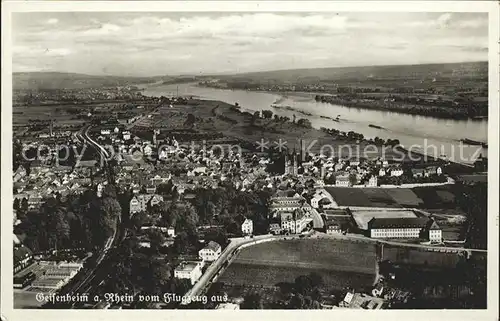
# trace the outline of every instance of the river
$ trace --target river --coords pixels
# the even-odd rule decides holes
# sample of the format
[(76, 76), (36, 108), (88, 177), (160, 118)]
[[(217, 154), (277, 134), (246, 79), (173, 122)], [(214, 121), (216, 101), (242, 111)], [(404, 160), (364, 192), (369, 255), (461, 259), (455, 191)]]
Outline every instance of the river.
[[(314, 101), (314, 94), (293, 94), (283, 95), (279, 93), (249, 91), (241, 90), (229, 90), (201, 87), (191, 83), (184, 84), (156, 85), (144, 86), (144, 95), (151, 96), (170, 96), (174, 95), (191, 96), (201, 99), (218, 100), (233, 104), (237, 102), (242, 109), (250, 111), (271, 110), (276, 114), (292, 118), (294, 114), (298, 118), (308, 118), (314, 127), (318, 128), (323, 127), (334, 128), (344, 132), (352, 131), (363, 134), (367, 138), (397, 138), (404, 147), (438, 157), (444, 155), (451, 160), (463, 163), (472, 163), (481, 154), (487, 157), (487, 149), (480, 146), (465, 146), (459, 140), (465, 138), (486, 143), (488, 139), (488, 120), (453, 120), (397, 113), (385, 111), (360, 109), (318, 102)], [(272, 108), (273, 103), (279, 106), (288, 106), (294, 109)], [(339, 117), (339, 122), (323, 118), (321, 116), (334, 118)], [(382, 129), (369, 127), (370, 124), (382, 127)], [(298, 111), (306, 112), (312, 116), (302, 114)]]

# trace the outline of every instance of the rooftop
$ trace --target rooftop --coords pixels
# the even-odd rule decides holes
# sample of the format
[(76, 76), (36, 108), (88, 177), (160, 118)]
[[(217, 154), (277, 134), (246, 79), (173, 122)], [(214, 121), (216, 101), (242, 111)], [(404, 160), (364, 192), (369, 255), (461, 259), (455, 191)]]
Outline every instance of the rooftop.
[(214, 252), (218, 251), (221, 247), (219, 244), (213, 241), (210, 241), (204, 248), (204, 249), (208, 249), (214, 251)]
[(393, 218), (372, 218), (368, 223), (368, 227), (372, 229), (381, 228), (419, 228), (430, 227), (433, 221), (427, 218), (423, 217), (422, 218), (418, 217), (395, 217)]
[(193, 270), (198, 266), (200, 265), (200, 262), (192, 261), (182, 261), (175, 270), (178, 271), (184, 271), (189, 272)]

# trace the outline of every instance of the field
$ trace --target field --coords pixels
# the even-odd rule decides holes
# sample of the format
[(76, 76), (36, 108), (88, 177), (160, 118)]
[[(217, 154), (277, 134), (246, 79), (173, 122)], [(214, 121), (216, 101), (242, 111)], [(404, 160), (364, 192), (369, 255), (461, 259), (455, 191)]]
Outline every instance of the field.
[(452, 187), (447, 184), (442, 186), (420, 187), (410, 189), (408, 188), (354, 188), (332, 187), (326, 187), (326, 189), (332, 196), (339, 206), (364, 207), (395, 208), (412, 208), (435, 209), (452, 209), (456, 207), (456, 194)]
[(369, 200), (374, 207), (398, 207), (397, 202), (387, 192), (385, 189), (376, 188), (370, 189), (372, 188), (365, 188), (367, 189), (363, 189), (363, 192)]
[[(129, 77), (107, 76), (97, 76), (73, 73), (51, 72), (17, 72), (13, 74), (13, 89), (27, 89), (31, 90), (44, 89), (62, 89), (64, 88), (71, 89), (90, 88), (112, 86), (122, 86), (132, 84), (140, 84), (148, 82), (153, 82), (158, 80), (157, 78), (149, 77)], [(163, 77), (164, 79), (168, 79), (168, 77)]]
[(375, 188), (350, 188), (330, 187), (326, 187), (326, 189), (332, 196), (339, 206), (371, 207), (392, 208), (398, 208), (402, 207), (390, 196), (385, 189)]
[(403, 247), (394, 247), (386, 245), (383, 250), (383, 261), (387, 260), (397, 264), (407, 264), (424, 265), (429, 267), (442, 268), (454, 268), (459, 261), (460, 257), (459, 254), (427, 251), (418, 249), (414, 249)]
[(452, 79), (461, 79), (461, 76), (466, 75), (471, 79), (481, 83), (487, 82), (488, 70), (488, 66), (487, 62), (472, 62), (470, 63), (432, 64), (412, 65), (370, 66), (330, 68), (298, 69), (269, 71), (248, 73), (222, 77), (220, 78), (229, 80), (236, 79), (239, 81), (266, 81), (273, 80), (279, 82), (315, 83), (319, 81), (348, 82), (356, 83), (363, 82), (363, 85), (370, 82), (374, 86), (391, 86), (398, 85), (403, 78), (409, 85), (418, 86), (426, 86), (422, 83), (422, 79), (429, 80), (425, 83), (430, 83), (438, 74), (438, 78), (447, 80)]
[(418, 187), (411, 190), (423, 201), (422, 207), (430, 209), (441, 209), (445, 208), (450, 209), (455, 208), (455, 199), (456, 197), (452, 190), (447, 186), (439, 186), (435, 187)]
[(332, 289), (341, 289), (348, 286), (357, 288), (371, 286), (375, 278), (376, 256), (374, 244), (348, 242), (330, 239), (305, 239), (303, 240), (286, 240), (259, 244), (242, 250), (235, 260), (218, 280), (224, 284), (234, 286), (250, 284), (265, 287), (272, 287), (281, 282), (293, 282), (297, 276), (317, 272), (323, 277), (325, 285)]
[(393, 189), (387, 189), (387, 193), (399, 204), (404, 207), (418, 207), (423, 204), (423, 202), (412, 190), (408, 189), (405, 189), (395, 188)]

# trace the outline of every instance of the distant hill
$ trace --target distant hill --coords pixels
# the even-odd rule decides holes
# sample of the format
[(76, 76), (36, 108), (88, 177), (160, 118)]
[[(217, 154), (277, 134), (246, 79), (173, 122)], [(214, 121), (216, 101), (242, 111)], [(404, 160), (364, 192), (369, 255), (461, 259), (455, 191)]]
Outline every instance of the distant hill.
[(163, 80), (168, 80), (170, 77), (128, 77), (106, 76), (95, 76), (82, 74), (72, 73), (46, 72), (21, 72), (19, 73), (13, 73), (13, 89), (28, 89), (32, 90), (43, 89), (72, 89), (98, 87), (130, 85), (148, 83)]
[(282, 83), (285, 82), (298, 82), (339, 81), (351, 81), (373, 79), (414, 79), (416, 80), (432, 78), (480, 79), (482, 78), (487, 79), (488, 75), (488, 62), (467, 62), (465, 63), (433, 64), (410, 65), (373, 66), (351, 67), (327, 68), (282, 70), (248, 73), (223, 76), (218, 77), (223, 80), (246, 81), (274, 81)]

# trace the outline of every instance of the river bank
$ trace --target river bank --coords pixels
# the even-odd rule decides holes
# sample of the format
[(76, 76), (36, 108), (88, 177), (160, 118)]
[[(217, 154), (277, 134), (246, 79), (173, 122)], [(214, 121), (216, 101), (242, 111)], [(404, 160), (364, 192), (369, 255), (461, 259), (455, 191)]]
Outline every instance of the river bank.
[[(488, 120), (465, 120), (443, 119), (424, 116), (404, 114), (386, 111), (352, 108), (339, 105), (328, 104), (315, 101), (314, 96), (304, 93), (288, 92), (277, 93), (242, 90), (217, 89), (199, 86), (195, 83), (185, 84), (158, 86), (145, 86), (144, 94), (157, 97), (164, 96), (173, 96), (178, 92), (179, 96), (194, 97), (204, 100), (211, 100), (222, 101), (229, 104), (238, 104), (242, 110), (252, 113), (256, 111), (270, 110), (275, 114), (292, 119), (295, 114), (297, 118), (307, 118), (315, 129), (330, 128), (345, 132), (351, 131), (362, 134), (366, 138), (393, 139), (397, 138), (404, 147), (415, 151), (420, 150), (429, 155), (437, 157), (444, 155), (450, 160), (462, 163), (473, 163), (480, 154), (487, 158), (487, 150), (478, 146), (465, 146), (459, 140), (466, 138), (487, 143)], [(278, 109), (271, 107), (278, 100), (281, 106), (289, 106), (294, 109), (303, 111), (314, 116), (303, 116), (293, 111), (282, 108)], [(382, 129), (370, 127), (370, 124), (384, 128)], [(340, 115), (339, 121), (335, 120)]]
[[(342, 94), (331, 94), (323, 92), (285, 91), (268, 91), (250, 88), (245, 90), (251, 92), (274, 94), (284, 97), (292, 96), (298, 98), (303, 98), (305, 102), (310, 98), (320, 102), (343, 106), (351, 108), (386, 111), (404, 114), (425, 116), (446, 119), (488, 119), (488, 106), (487, 102), (481, 101), (470, 101), (450, 100), (449, 97), (432, 99), (428, 96), (439, 96), (437, 95), (399, 94), (384, 93)], [(209, 86), (202, 84), (197, 84), (198, 87), (231, 90), (236, 90), (231, 88), (221, 88)]]
[(315, 100), (319, 102), (344, 106), (352, 108), (356, 108), (377, 110), (394, 112), (403, 114), (420, 115), (448, 119), (472, 119), (479, 118), (483, 119), (487, 118), (488, 109), (483, 107), (479, 108), (472, 106), (467, 107), (461, 106), (438, 106), (433, 104), (423, 105), (410, 103), (402, 101), (397, 101), (398, 98), (386, 99), (381, 99), (377, 100), (373, 99), (367, 99), (362, 97), (348, 98), (346, 96), (326, 95), (316, 95)]

